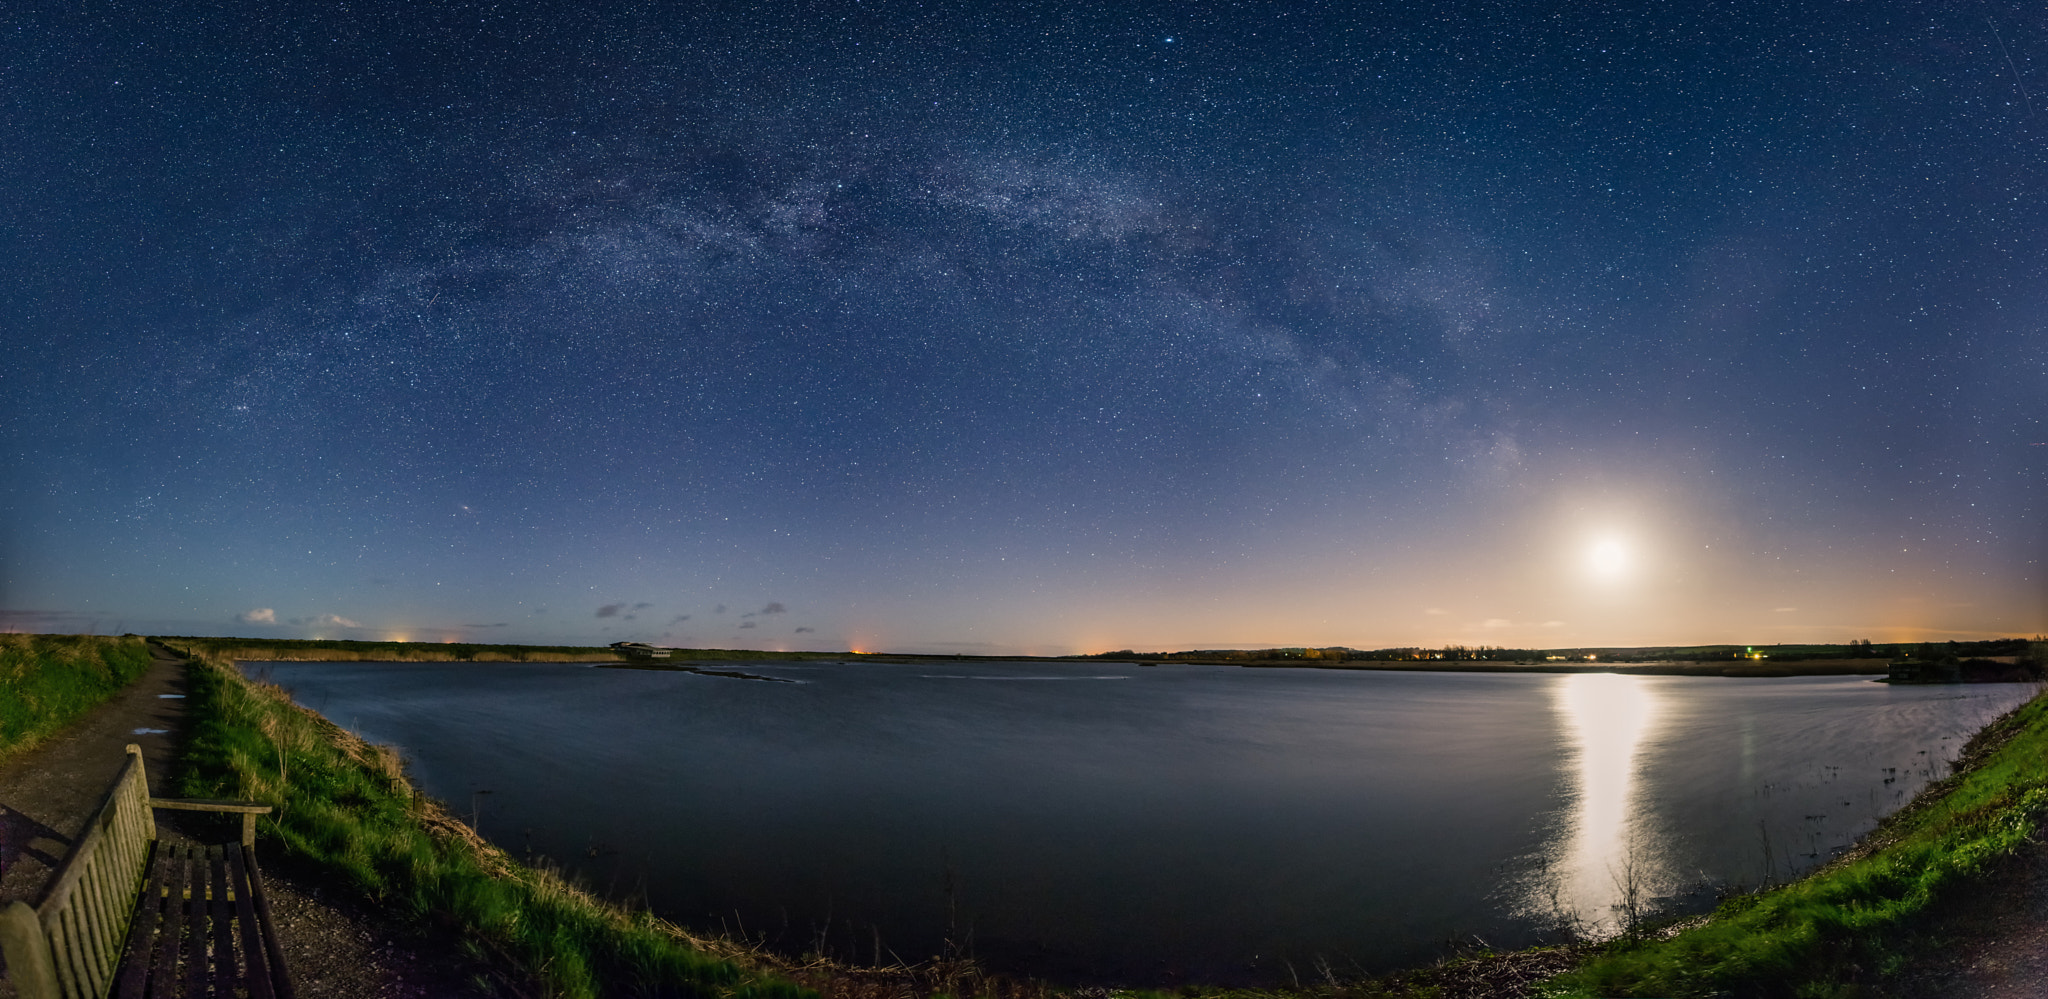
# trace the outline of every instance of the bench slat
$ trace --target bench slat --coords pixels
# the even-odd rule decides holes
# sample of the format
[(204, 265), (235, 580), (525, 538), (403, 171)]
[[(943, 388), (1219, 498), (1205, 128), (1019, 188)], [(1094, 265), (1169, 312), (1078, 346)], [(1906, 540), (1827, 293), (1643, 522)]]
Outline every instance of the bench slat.
[(161, 852), (151, 852), (137, 906), (123, 952), (120, 976), (116, 984), (116, 999), (143, 999), (145, 986), (150, 970), (155, 933), (163, 914), (162, 874), (167, 870)]
[(245, 863), (245, 854), (240, 843), (225, 844), (227, 867), (235, 900), (235, 913), (238, 924), (240, 948), (247, 971), (247, 983), (250, 999), (276, 999), (270, 984), (271, 979), (268, 955), (259, 931), (249, 871)]
[(63, 995), (92, 995), (86, 984), (84, 964), (78, 955), (78, 922), (80, 918), (77, 905), (70, 905), (57, 914), (56, 930), (48, 940), (52, 958), (57, 958), (57, 983), (63, 987)]
[(258, 924), (270, 974), (270, 986), (276, 999), (297, 999), (287, 964), (279, 941), (263, 884), (260, 868), (253, 850), (245, 847), (243, 853), (246, 863), (252, 901), (258, 917)]
[(85, 860), (89, 860), (101, 841), (106, 838), (107, 828), (102, 818), (116, 805), (129, 782), (143, 779), (140, 755), (131, 754), (119, 774), (114, 785), (107, 793), (72, 850), (72, 856), (80, 858), (78, 864), (67, 861), (59, 873), (55, 882), (46, 890), (44, 901), (38, 905), (39, 911), (48, 912), (50, 907), (62, 906), (79, 879), (86, 873)]
[(109, 878), (108, 873), (114, 850), (111, 838), (101, 840), (101, 849), (87, 860), (85, 874), (78, 883), (76, 905), (81, 914), (79, 938), (73, 941), (79, 952), (84, 980), (94, 996), (104, 995), (107, 988), (108, 959), (106, 953), (112, 920)]
[(163, 880), (166, 894), (161, 903), (162, 909), (157, 948), (150, 978), (158, 992), (166, 994), (177, 973), (183, 936), (180, 920), (187, 888), (187, 863), (182, 847), (176, 843), (166, 847), (160, 847), (164, 855)]
[(208, 845), (206, 849), (206, 859), (211, 874), (213, 887), (209, 912), (213, 937), (213, 961), (217, 995), (224, 997), (233, 996), (237, 978), (237, 965), (231, 925), (233, 910), (228, 894), (228, 877), (222, 845)]
[[(119, 867), (124, 850), (118, 834), (114, 832), (103, 842), (100, 855), (94, 858), (92, 875), (93, 895), (91, 934), (87, 952), (96, 994), (103, 996), (110, 991), (132, 901), (132, 887), (123, 885)], [(107, 823), (112, 828), (117, 812), (107, 816)]]
[(196, 999), (204, 994), (208, 952), (206, 908), (206, 881), (203, 855), (195, 848), (187, 847), (191, 869), (188, 876), (189, 893), (185, 907), (185, 927), (186, 935), (184, 965), (185, 996)]

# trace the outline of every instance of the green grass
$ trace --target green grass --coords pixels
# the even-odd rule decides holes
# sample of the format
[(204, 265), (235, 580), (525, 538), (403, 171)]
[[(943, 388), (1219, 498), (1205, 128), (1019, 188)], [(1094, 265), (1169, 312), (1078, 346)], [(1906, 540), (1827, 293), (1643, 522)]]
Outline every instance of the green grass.
[(251, 799), (276, 805), (260, 836), (408, 924), (449, 930), (518, 994), (585, 999), (604, 997), (691, 997), (695, 999), (799, 999), (812, 993), (748, 964), (743, 953), (712, 954), (718, 943), (698, 940), (645, 913), (634, 913), (601, 902), (552, 874), (516, 864), (413, 789), (390, 748), (372, 746), (291, 702), (280, 688), (246, 680), (223, 658), (200, 656), (191, 663), (188, 688), (189, 728), (182, 792), (190, 796)]
[(143, 639), (132, 637), (69, 636), (0, 634), (0, 760), (33, 747), (144, 674), (151, 658)]
[(1835, 999), (1883, 994), (1884, 982), (1926, 946), (1931, 906), (1940, 900), (1957, 897), (2034, 839), (2048, 798), (2048, 697), (2037, 697), (1979, 734), (1958, 773), (1924, 792), (1913, 805), (1889, 818), (1855, 851), (1797, 883), (1724, 903), (1705, 924), (1665, 937), (1616, 943), (1575, 971), (1552, 979), (1544, 994), (1557, 997), (1729, 996)]

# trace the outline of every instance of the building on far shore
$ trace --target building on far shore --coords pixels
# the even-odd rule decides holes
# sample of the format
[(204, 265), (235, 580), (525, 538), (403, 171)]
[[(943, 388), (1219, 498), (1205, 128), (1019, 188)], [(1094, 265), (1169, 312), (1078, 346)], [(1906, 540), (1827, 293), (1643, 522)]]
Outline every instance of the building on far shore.
[(616, 642), (609, 645), (613, 651), (628, 658), (667, 659), (674, 650), (638, 642)]

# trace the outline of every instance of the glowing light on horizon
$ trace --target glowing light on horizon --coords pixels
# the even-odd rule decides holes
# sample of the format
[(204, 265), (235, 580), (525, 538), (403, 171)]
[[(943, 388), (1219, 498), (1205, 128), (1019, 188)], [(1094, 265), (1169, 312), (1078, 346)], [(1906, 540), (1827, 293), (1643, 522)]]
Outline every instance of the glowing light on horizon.
[(1643, 831), (1637, 827), (1634, 797), (1638, 747), (1654, 729), (1661, 712), (1657, 692), (1648, 678), (1595, 673), (1562, 677), (1553, 688), (1554, 710), (1576, 749), (1572, 775), (1575, 799), (1569, 831), (1553, 856), (1550, 876), (1556, 879), (1557, 897), (1597, 934), (1617, 932), (1627, 885), (1634, 884), (1640, 902), (1647, 902), (1661, 878)]

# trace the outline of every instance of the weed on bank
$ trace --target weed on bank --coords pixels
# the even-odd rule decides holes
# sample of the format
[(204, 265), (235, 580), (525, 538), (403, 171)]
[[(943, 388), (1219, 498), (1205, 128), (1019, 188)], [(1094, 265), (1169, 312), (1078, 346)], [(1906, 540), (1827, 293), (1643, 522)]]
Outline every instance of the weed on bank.
[(121, 637), (0, 634), (0, 760), (39, 744), (143, 674), (150, 664), (150, 654), (144, 641), (136, 636)]

